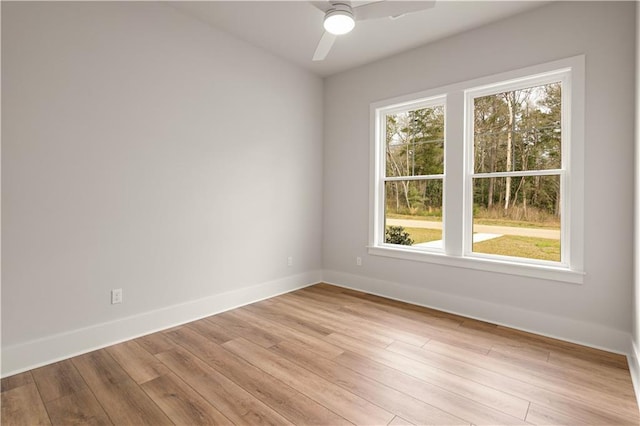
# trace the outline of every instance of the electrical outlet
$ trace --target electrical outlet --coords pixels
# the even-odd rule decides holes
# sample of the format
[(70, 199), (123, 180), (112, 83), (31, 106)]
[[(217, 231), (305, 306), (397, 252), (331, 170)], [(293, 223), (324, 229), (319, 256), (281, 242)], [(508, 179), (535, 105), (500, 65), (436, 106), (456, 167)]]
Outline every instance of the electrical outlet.
[(122, 289), (114, 289), (112, 290), (111, 291), (111, 304), (118, 304), (122, 303), (123, 297)]
[(287, 266), (291, 267), (292, 265), (293, 267), (293, 257), (291, 256), (290, 255), (287, 259)]
[(358, 266), (362, 266), (362, 258), (358, 256), (357, 258), (356, 256), (356, 265)]

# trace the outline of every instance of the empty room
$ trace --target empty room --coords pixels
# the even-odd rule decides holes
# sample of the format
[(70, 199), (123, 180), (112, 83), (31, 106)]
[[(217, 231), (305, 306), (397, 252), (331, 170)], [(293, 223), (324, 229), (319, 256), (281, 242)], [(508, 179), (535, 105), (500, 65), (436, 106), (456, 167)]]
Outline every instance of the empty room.
[(1, 26), (1, 420), (2, 425), (141, 424), (456, 425), (638, 424), (640, 379), (640, 5), (634, 1), (302, 1), (0, 2)]

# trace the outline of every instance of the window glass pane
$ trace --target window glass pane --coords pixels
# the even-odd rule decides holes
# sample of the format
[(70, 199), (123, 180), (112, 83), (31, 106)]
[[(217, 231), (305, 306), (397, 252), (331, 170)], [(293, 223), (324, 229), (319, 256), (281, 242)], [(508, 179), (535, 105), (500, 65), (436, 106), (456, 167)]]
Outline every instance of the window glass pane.
[(561, 169), (561, 82), (479, 97), (474, 99), (474, 173), (483, 173), (512, 171)]
[(430, 180), (400, 181), (385, 182), (385, 242), (390, 244), (409, 245), (439, 249), (443, 249), (442, 234), (442, 191), (443, 187), (441, 179), (428, 179)]
[(440, 174), (444, 174), (444, 105), (419, 109), (400, 113), (386, 115), (386, 176), (414, 176)]
[[(477, 178), (473, 180), (474, 196), (473, 221), (473, 252), (561, 262), (560, 243), (561, 239), (560, 226), (560, 177), (556, 175), (548, 176)], [(511, 193), (507, 204), (505, 193)]]

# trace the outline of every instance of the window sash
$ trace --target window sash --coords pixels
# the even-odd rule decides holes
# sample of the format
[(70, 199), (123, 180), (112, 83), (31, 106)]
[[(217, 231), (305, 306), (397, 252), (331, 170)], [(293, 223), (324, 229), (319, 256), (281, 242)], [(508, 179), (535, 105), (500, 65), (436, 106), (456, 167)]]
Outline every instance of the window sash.
[[(381, 239), (379, 245), (383, 247), (398, 248), (426, 253), (438, 253), (442, 254), (444, 251), (444, 246), (446, 245), (446, 241), (444, 233), (444, 222), (442, 228), (442, 232), (443, 248), (407, 246), (389, 243), (387, 243), (384, 237), (387, 223), (386, 222), (386, 208), (387, 204), (386, 193), (383, 188), (382, 210)], [(418, 182), (427, 181), (442, 181), (442, 197), (444, 198), (445, 191), (444, 186), (444, 175), (429, 175), (427, 176), (423, 176), (413, 179), (409, 179), (401, 177), (399, 178), (394, 177), (383, 179), (382, 187), (385, 188), (385, 184), (389, 182), (408, 181), (414, 181)], [(444, 210), (444, 201), (440, 208)], [(443, 217), (443, 223), (444, 221), (444, 215)]]
[(473, 236), (474, 222), (473, 207), (470, 213), (469, 226), (469, 233), (465, 235), (464, 242), (464, 255), (469, 258), (498, 259), (519, 263), (537, 265), (535, 264), (567, 268), (570, 266), (566, 261), (563, 250), (566, 250), (564, 246), (566, 242), (563, 238), (562, 222), (564, 218), (564, 214), (562, 211), (563, 202), (566, 195), (562, 193), (562, 188), (565, 177), (564, 171), (560, 170), (555, 173), (547, 173), (545, 169), (544, 173), (532, 173), (513, 175), (509, 173), (498, 173), (502, 176), (496, 176), (493, 174), (482, 174), (472, 177), (470, 186), (471, 196), (473, 200), (473, 179), (489, 179), (495, 177), (528, 177), (555, 176), (559, 177), (560, 185), (560, 197), (561, 213), (560, 218), (561, 222), (560, 237), (560, 261), (545, 260), (528, 257), (511, 256), (492, 253), (482, 253), (473, 250)]
[[(447, 120), (447, 109), (446, 96), (441, 94), (398, 103), (372, 110), (375, 129), (374, 134), (376, 148), (374, 154), (376, 158), (375, 165), (375, 194), (376, 204), (372, 211), (374, 224), (373, 235), (370, 234), (370, 244), (379, 247), (398, 247), (398, 245), (386, 243), (385, 238), (386, 212), (386, 201), (385, 186), (386, 182), (403, 181), (434, 180), (439, 179), (443, 181), (443, 199), (445, 194), (446, 156), (446, 132), (443, 140), (445, 153), (444, 174), (423, 175), (387, 176), (386, 171), (386, 138), (386, 124), (388, 116), (395, 115), (421, 109), (442, 106), (444, 110), (445, 129)], [(419, 252), (441, 252), (443, 251), (425, 248), (411, 248)], [(444, 200), (442, 208), (444, 212)]]
[[(464, 232), (462, 238), (463, 256), (492, 259), (508, 259), (516, 263), (548, 265), (552, 265), (567, 268), (571, 267), (570, 256), (570, 237), (571, 231), (568, 217), (571, 201), (567, 176), (569, 172), (570, 159), (571, 121), (570, 115), (571, 95), (571, 80), (572, 70), (568, 66), (556, 70), (493, 83), (465, 90), (465, 119), (464, 123), (465, 135), (464, 145), (466, 152), (465, 160), (464, 215)], [(560, 198), (561, 208), (560, 227), (561, 235), (560, 240), (561, 254), (559, 262), (544, 261), (537, 259), (514, 257), (491, 254), (482, 254), (473, 251), (473, 178), (539, 176), (548, 176), (550, 175), (560, 175)], [(553, 83), (561, 83), (561, 119), (560, 126), (562, 130), (561, 145), (561, 169), (512, 171), (485, 173), (475, 173), (475, 143), (474, 112), (476, 98), (545, 85)]]

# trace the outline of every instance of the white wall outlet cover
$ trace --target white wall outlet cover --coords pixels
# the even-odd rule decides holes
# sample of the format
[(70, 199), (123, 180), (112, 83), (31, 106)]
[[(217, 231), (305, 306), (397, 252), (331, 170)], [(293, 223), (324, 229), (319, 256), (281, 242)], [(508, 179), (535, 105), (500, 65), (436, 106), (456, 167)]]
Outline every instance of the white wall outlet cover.
[(113, 289), (111, 292), (111, 304), (117, 304), (122, 303), (122, 289)]

